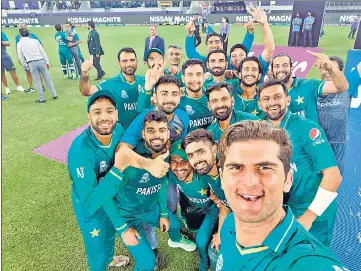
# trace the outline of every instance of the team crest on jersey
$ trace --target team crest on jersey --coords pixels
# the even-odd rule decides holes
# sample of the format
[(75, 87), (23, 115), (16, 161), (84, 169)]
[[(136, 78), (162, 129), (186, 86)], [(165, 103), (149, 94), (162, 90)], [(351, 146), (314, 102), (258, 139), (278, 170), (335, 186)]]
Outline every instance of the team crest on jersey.
[(81, 168), (76, 168), (77, 173), (77, 177), (80, 178), (84, 178), (84, 167), (79, 167)]
[(140, 181), (138, 182), (141, 183), (146, 183), (150, 180), (149, 175), (149, 173), (144, 173)]
[(221, 253), (218, 258), (216, 267), (216, 271), (220, 271), (222, 269), (223, 265), (223, 256)]
[(122, 90), (121, 93), (121, 98), (126, 99), (129, 97), (127, 92), (124, 90)]
[(186, 111), (188, 115), (193, 115), (195, 112), (192, 107), (193, 106), (187, 105), (186, 106)]
[(108, 164), (107, 166), (106, 161), (101, 161), (100, 164), (100, 170), (99, 168), (100, 173), (106, 172), (108, 168)]

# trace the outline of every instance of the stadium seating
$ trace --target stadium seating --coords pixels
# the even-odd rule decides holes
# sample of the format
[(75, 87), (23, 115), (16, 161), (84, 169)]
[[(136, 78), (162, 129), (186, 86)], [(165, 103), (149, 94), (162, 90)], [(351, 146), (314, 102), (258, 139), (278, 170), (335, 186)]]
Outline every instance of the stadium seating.
[(224, 2), (220, 1), (216, 1), (212, 6), (212, 10), (211, 13), (216, 14), (220, 14), (225, 13), (223, 14), (230, 13), (246, 13), (246, 5), (244, 1), (230, 1)]

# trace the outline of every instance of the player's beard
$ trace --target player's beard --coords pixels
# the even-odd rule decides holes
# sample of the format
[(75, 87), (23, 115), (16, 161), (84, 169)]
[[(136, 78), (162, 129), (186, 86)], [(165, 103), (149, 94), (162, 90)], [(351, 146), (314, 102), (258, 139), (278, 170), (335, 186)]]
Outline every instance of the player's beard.
[(123, 70), (121, 71), (127, 75), (131, 76), (134, 75), (135, 71), (136, 72), (137, 67), (127, 66), (129, 67), (126, 67), (125, 69), (121, 69)]
[[(160, 138), (154, 138), (152, 139), (148, 140), (150, 141), (145, 140), (146, 146), (151, 150), (157, 153), (159, 153), (163, 151), (165, 147), (166, 143), (166, 141)], [(152, 141), (156, 141), (154, 140), (159, 140), (163, 143), (160, 145), (155, 145), (157, 146), (152, 145)]]
[[(219, 107), (214, 110), (212, 110), (212, 113), (215, 118), (220, 121), (223, 121), (227, 119), (230, 115), (232, 111), (232, 105), (231, 107), (223, 106), (221, 107)], [(218, 114), (217, 111), (219, 110), (222, 109), (226, 110), (227, 111), (223, 114)]]
[[(220, 76), (224, 75), (225, 71), (225, 67), (224, 69), (220, 67), (215, 67), (212, 69), (210, 69), (210, 73), (214, 76)], [(217, 71), (213, 70), (216, 69), (216, 68), (221, 69)]]
[(252, 76), (255, 80), (251, 83), (247, 83), (243, 78), (243, 76), (240, 77), (240, 82), (244, 85), (248, 87), (251, 87), (255, 85), (259, 82), (256, 77), (252, 75)]
[(277, 72), (275, 75), (275, 79), (276, 78), (280, 80), (284, 83), (287, 84), (287, 83), (290, 79), (291, 78), (291, 74), (292, 73), (288, 72), (287, 73), (283, 79), (279, 79), (278, 76), (278, 74), (281, 72)]
[[(199, 174), (200, 175), (205, 175), (209, 173), (213, 167), (213, 164), (209, 163), (205, 160), (202, 160), (194, 164), (194, 168), (195, 172)], [(203, 163), (207, 164), (202, 168), (197, 168), (197, 164), (198, 165)]]
[[(161, 111), (162, 111), (168, 115), (173, 113), (176, 110), (177, 106), (175, 103), (167, 102), (169, 103), (164, 103), (160, 105), (158, 105), (158, 109)], [(171, 107), (173, 108), (168, 108), (167, 105), (173, 106)]]
[(203, 84), (200, 84), (195, 87), (191, 86), (189, 82), (186, 86), (187, 88), (188, 89), (192, 92), (197, 92), (201, 90), (203, 86)]
[(100, 121), (96, 123), (95, 124), (92, 120), (91, 122), (91, 127), (100, 135), (111, 135), (113, 131), (116, 124), (116, 122), (115, 122), (110, 126), (111, 127), (105, 130), (101, 128), (100, 127), (100, 122), (102, 121)]
[[(268, 119), (276, 121), (277, 120), (278, 120), (284, 116), (286, 112), (287, 108), (288, 107), (281, 108), (281, 107), (282, 106), (278, 105), (277, 105), (278, 107), (279, 106), (279, 111), (275, 114), (271, 114), (267, 112), (270, 110), (268, 109), (272, 106), (266, 107), (266, 111), (264, 111), (265, 114)], [(274, 104), (272, 107), (275, 106)]]

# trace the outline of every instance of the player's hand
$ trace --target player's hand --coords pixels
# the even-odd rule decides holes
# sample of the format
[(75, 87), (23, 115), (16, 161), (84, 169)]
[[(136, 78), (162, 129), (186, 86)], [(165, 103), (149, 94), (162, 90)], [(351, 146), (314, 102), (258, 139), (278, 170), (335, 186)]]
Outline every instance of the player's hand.
[(316, 57), (316, 61), (314, 65), (321, 70), (324, 69), (329, 70), (327, 71), (331, 71), (335, 69), (336, 69), (336, 67), (331, 61), (327, 55), (321, 53), (317, 53), (307, 50), (307, 54), (308, 53), (311, 55)]
[(212, 190), (210, 190), (210, 195), (209, 197), (217, 206), (219, 208), (221, 207), (222, 203), (218, 198), (218, 197), (215, 196)]
[(264, 10), (259, 6), (260, 7), (255, 7), (251, 2), (249, 8), (247, 6), (247, 9), (248, 13), (252, 15), (255, 19), (256, 21), (262, 25), (265, 25), (263, 24), (267, 23), (267, 16)]
[(159, 178), (160, 178), (164, 177), (167, 173), (169, 169), (170, 166), (169, 163), (168, 163), (164, 161), (169, 155), (169, 151), (168, 151), (165, 153), (160, 155), (156, 158), (150, 161), (148, 168), (146, 168), (147, 171), (151, 173), (154, 177)]
[(298, 221), (308, 232), (312, 225), (317, 216), (311, 212), (312, 211), (306, 210), (304, 214), (297, 218)]
[(98, 54), (96, 54), (96, 58), (99, 58), (101, 56)]
[(302, 29), (302, 33), (304, 33), (304, 29)]
[(168, 69), (171, 75), (175, 75), (179, 72), (179, 68), (177, 66), (173, 65), (168, 68), (170, 69)]
[(220, 250), (220, 245), (221, 243), (220, 236), (219, 232), (218, 232), (214, 234), (211, 242), (211, 248), (214, 248), (214, 246), (219, 253)]
[(360, 77), (361, 77), (361, 62), (357, 65), (357, 69)]
[(204, 80), (207, 80), (211, 77), (211, 73), (210, 72), (206, 72), (205, 74), (204, 72)]
[(127, 146), (123, 144), (119, 144), (115, 153), (114, 166), (118, 169), (122, 171), (123, 171), (128, 167), (131, 165), (131, 157), (132, 150)]
[(160, 228), (161, 232), (168, 232), (170, 225), (169, 219), (167, 218), (160, 218), (159, 222), (160, 224)]
[(46, 64), (47, 69), (49, 70), (50, 68), (50, 64)]
[(153, 89), (153, 88), (158, 81), (161, 75), (162, 76), (164, 74), (164, 70), (165, 64), (164, 60), (162, 58), (158, 58), (156, 62), (151, 68), (147, 70), (145, 77), (145, 84), (144, 88), (147, 90), (149, 90)]
[(253, 34), (255, 29), (254, 23), (252, 18), (249, 18), (247, 23), (244, 26), (245, 30), (246, 30), (251, 34)]
[(139, 234), (135, 229), (131, 228), (130, 227), (127, 231), (121, 234), (122, 239), (125, 245), (130, 246), (135, 246), (139, 244), (139, 243), (138, 239), (142, 239), (141, 238)]
[(83, 44), (84, 43), (80, 40), (79, 39), (79, 44)]
[(84, 60), (84, 61), (81, 66), (81, 69), (83, 73), (88, 73), (89, 71), (93, 66), (93, 55), (92, 57), (91, 55), (89, 60)]
[(193, 20), (191, 20), (185, 25), (185, 29), (189, 32), (187, 33), (194, 32), (195, 29)]
[(226, 70), (225, 73), (226, 78), (233, 79), (235, 77), (237, 77), (234, 72), (233, 70)]

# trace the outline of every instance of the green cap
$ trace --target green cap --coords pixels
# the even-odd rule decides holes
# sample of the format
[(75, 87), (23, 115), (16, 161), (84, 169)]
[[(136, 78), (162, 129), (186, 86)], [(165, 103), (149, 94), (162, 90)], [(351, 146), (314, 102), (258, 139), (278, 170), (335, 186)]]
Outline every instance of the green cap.
[(89, 109), (93, 102), (98, 98), (102, 96), (104, 96), (110, 99), (115, 105), (116, 108), (116, 100), (114, 96), (110, 91), (106, 90), (100, 90), (98, 91), (97, 91), (92, 95), (89, 97), (87, 105), (87, 112), (89, 112)]
[(148, 60), (149, 55), (154, 52), (155, 52), (159, 53), (164, 59), (164, 56), (161, 50), (157, 48), (152, 48), (148, 50), (146, 54), (145, 59)]
[(185, 152), (182, 148), (181, 146), (182, 140), (176, 140), (171, 146), (170, 152), (170, 156), (176, 155), (182, 158), (183, 160), (188, 161), (188, 159)]

